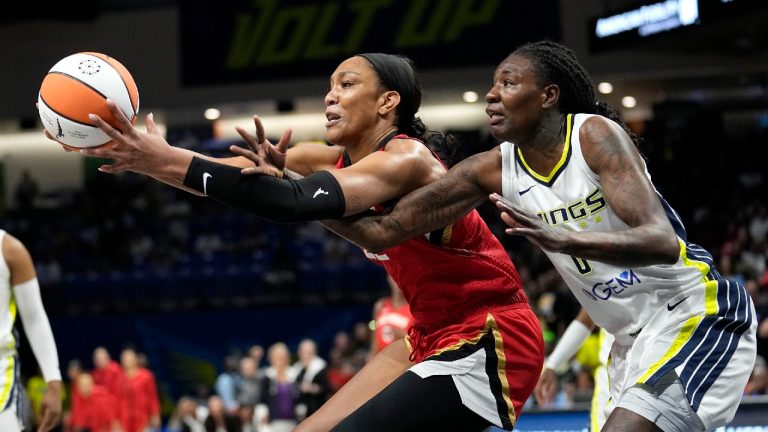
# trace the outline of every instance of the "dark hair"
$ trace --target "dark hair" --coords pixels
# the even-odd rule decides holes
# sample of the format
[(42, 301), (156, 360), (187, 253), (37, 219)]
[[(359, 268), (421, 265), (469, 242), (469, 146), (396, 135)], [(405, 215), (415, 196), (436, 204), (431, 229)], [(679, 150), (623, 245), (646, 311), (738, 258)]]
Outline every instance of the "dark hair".
[(400, 101), (397, 107), (397, 117), (396, 124), (399, 132), (421, 140), (434, 152), (438, 155), (446, 165), (452, 166), (457, 152), (457, 140), (452, 136), (429, 130), (416, 114), (420, 107), (422, 93), (420, 80), (415, 70), (412, 60), (404, 56), (380, 53), (365, 53), (356, 55), (365, 58), (372, 66), (378, 76), (381, 87), (398, 92), (400, 96)]
[(560, 93), (558, 105), (561, 113), (579, 113), (598, 114), (608, 118), (621, 126), (628, 134), (636, 146), (639, 146), (640, 138), (630, 130), (617, 111), (610, 105), (597, 99), (593, 84), (587, 72), (579, 62), (574, 52), (570, 49), (553, 41), (545, 40), (525, 44), (516, 49), (512, 54), (521, 56), (529, 60), (535, 68), (540, 85), (555, 84), (559, 87)]

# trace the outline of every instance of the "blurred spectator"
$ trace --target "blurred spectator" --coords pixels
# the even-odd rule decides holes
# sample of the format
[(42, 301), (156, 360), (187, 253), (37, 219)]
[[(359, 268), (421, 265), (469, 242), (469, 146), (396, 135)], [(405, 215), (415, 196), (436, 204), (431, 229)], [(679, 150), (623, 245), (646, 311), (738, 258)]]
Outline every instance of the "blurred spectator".
[(154, 376), (150, 370), (139, 367), (138, 358), (135, 349), (127, 348), (121, 352), (121, 363), (123, 370), (123, 389), (118, 401), (120, 408), (121, 423), (125, 432), (145, 432), (148, 428), (155, 429), (160, 428), (160, 408), (157, 388)]
[(186, 396), (182, 396), (178, 402), (175, 411), (171, 416), (168, 423), (168, 432), (204, 432), (206, 429), (202, 422), (199, 421), (197, 417), (197, 402), (193, 398)]
[(352, 364), (356, 372), (363, 368), (368, 361), (371, 347), (371, 330), (367, 322), (359, 322), (354, 325), (352, 334), (354, 335), (351, 342), (351, 358)]
[(261, 401), (256, 414), (260, 425), (268, 424), (271, 432), (289, 432), (298, 424), (295, 411), (297, 396), (294, 385), (295, 381), (295, 376), (290, 366), (290, 353), (287, 346), (281, 342), (277, 342), (270, 347), (267, 354), (269, 365), (265, 370), (262, 380)]
[(97, 347), (93, 352), (93, 360), (94, 368), (92, 375), (94, 383), (105, 388), (117, 399), (122, 392), (123, 380), (123, 371), (120, 365), (112, 359), (107, 349), (103, 347)]
[(238, 368), (238, 358), (233, 355), (227, 355), (224, 360), (224, 369), (221, 374), (217, 377), (215, 384), (215, 392), (220, 397), (226, 411), (230, 413), (235, 413), (239, 407), (236, 396), (237, 385), (240, 378), (237, 372)]
[(73, 401), (72, 410), (69, 422), (70, 429), (76, 432), (110, 432), (122, 430), (118, 417), (116, 400), (106, 388), (95, 384), (91, 375), (87, 373), (82, 373), (77, 376), (76, 385), (80, 396)]
[(39, 192), (39, 187), (37, 181), (32, 177), (30, 172), (28, 169), (24, 169), (20, 180), (16, 188), (15, 195), (16, 203), (19, 209), (23, 211), (31, 210), (34, 206), (34, 202)]
[(748, 381), (744, 391), (745, 395), (765, 394), (768, 389), (768, 369), (765, 358), (760, 355), (757, 355), (755, 361), (752, 373)]
[(329, 358), (330, 363), (327, 372), (327, 377), (329, 385), (330, 396), (335, 393), (354, 376), (355, 372), (351, 362), (341, 349), (335, 348), (330, 351)]
[(240, 360), (240, 371), (239, 378), (236, 383), (236, 400), (239, 407), (248, 406), (253, 407), (261, 400), (261, 375), (254, 360), (250, 357), (245, 357)]
[(257, 369), (261, 369), (261, 364), (264, 354), (264, 348), (260, 345), (252, 345), (248, 350), (248, 356), (255, 362)]
[(390, 276), (387, 274), (387, 280), (390, 290), (389, 296), (380, 299), (375, 303), (373, 313), (374, 329), (374, 333), (370, 344), (371, 348), (369, 358), (373, 356), (395, 340), (401, 339), (405, 336), (413, 318), (410, 312), (409, 306), (401, 290)]
[(764, 203), (759, 205), (755, 215), (752, 218), (749, 225), (749, 233), (753, 241), (758, 242), (768, 240), (766, 236), (768, 233), (768, 206)]
[(214, 395), (208, 399), (208, 415), (204, 423), (205, 430), (208, 432), (240, 432), (240, 424), (238, 418), (228, 413), (225, 409), (222, 399), (218, 396)]
[(71, 410), (74, 405), (77, 398), (81, 397), (77, 387), (77, 379), (80, 374), (84, 373), (80, 361), (75, 359), (69, 361), (67, 369), (67, 374), (69, 389), (69, 406), (65, 406), (62, 417), (62, 423), (67, 426), (70, 422)]
[(258, 422), (255, 415), (255, 405), (241, 405), (238, 415), (239, 421), (241, 425), (241, 429), (240, 432), (258, 432)]
[(298, 345), (298, 353), (299, 361), (292, 367), (296, 372), (296, 381), (298, 385), (299, 393), (296, 409), (297, 416), (300, 421), (313, 414), (328, 399), (329, 387), (327, 375), (327, 362), (317, 355), (317, 347), (315, 342), (310, 339), (305, 339)]

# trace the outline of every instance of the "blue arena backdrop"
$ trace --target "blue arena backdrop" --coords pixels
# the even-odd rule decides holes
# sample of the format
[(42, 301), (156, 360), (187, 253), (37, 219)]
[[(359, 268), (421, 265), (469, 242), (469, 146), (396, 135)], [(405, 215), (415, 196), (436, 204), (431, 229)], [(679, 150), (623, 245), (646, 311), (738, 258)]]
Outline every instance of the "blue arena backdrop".
[(339, 62), (355, 53), (368, 52), (400, 53), (413, 58), (419, 70), (480, 65), (492, 67), (520, 43), (543, 38), (558, 40), (560, 35), (558, 0), (538, 0), (534, 2), (520, 2), (504, 0), (233, 0), (225, 2), (179, 2), (182, 55), (182, 80), (184, 87), (261, 80), (275, 80), (299, 77), (324, 77), (330, 74)]

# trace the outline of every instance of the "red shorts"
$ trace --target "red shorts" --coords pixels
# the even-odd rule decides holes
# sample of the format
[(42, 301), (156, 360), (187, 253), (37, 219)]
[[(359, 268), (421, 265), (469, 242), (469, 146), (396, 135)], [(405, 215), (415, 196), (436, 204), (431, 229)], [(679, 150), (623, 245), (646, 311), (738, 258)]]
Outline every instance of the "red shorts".
[(503, 429), (511, 430), (524, 404), (531, 394), (538, 380), (543, 366), (544, 350), (542, 331), (538, 320), (526, 301), (517, 301), (504, 304), (469, 308), (466, 316), (458, 317), (455, 323), (435, 323), (425, 326), (416, 324), (409, 332), (407, 340), (412, 350), (412, 358), (417, 364), (410, 369), (422, 378), (435, 375), (452, 375), (464, 404), (474, 412)]

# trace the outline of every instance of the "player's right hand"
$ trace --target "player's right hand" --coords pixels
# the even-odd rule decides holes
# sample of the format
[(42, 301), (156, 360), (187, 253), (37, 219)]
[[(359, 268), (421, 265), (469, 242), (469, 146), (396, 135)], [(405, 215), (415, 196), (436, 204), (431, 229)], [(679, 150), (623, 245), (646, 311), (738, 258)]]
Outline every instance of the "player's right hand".
[(543, 407), (547, 406), (551, 403), (558, 388), (558, 378), (556, 372), (550, 368), (545, 368), (542, 373), (534, 390), (534, 396), (539, 406)]
[(253, 162), (255, 166), (244, 168), (240, 171), (245, 175), (258, 174), (262, 174), (282, 177), (286, 162), (286, 155), (292, 132), (291, 129), (287, 129), (277, 144), (273, 145), (270, 141), (266, 139), (264, 128), (258, 116), (253, 116), (256, 132), (255, 137), (240, 127), (236, 127), (236, 130), (248, 145), (249, 149), (245, 149), (237, 146), (231, 146), (230, 149), (233, 153), (246, 158)]

